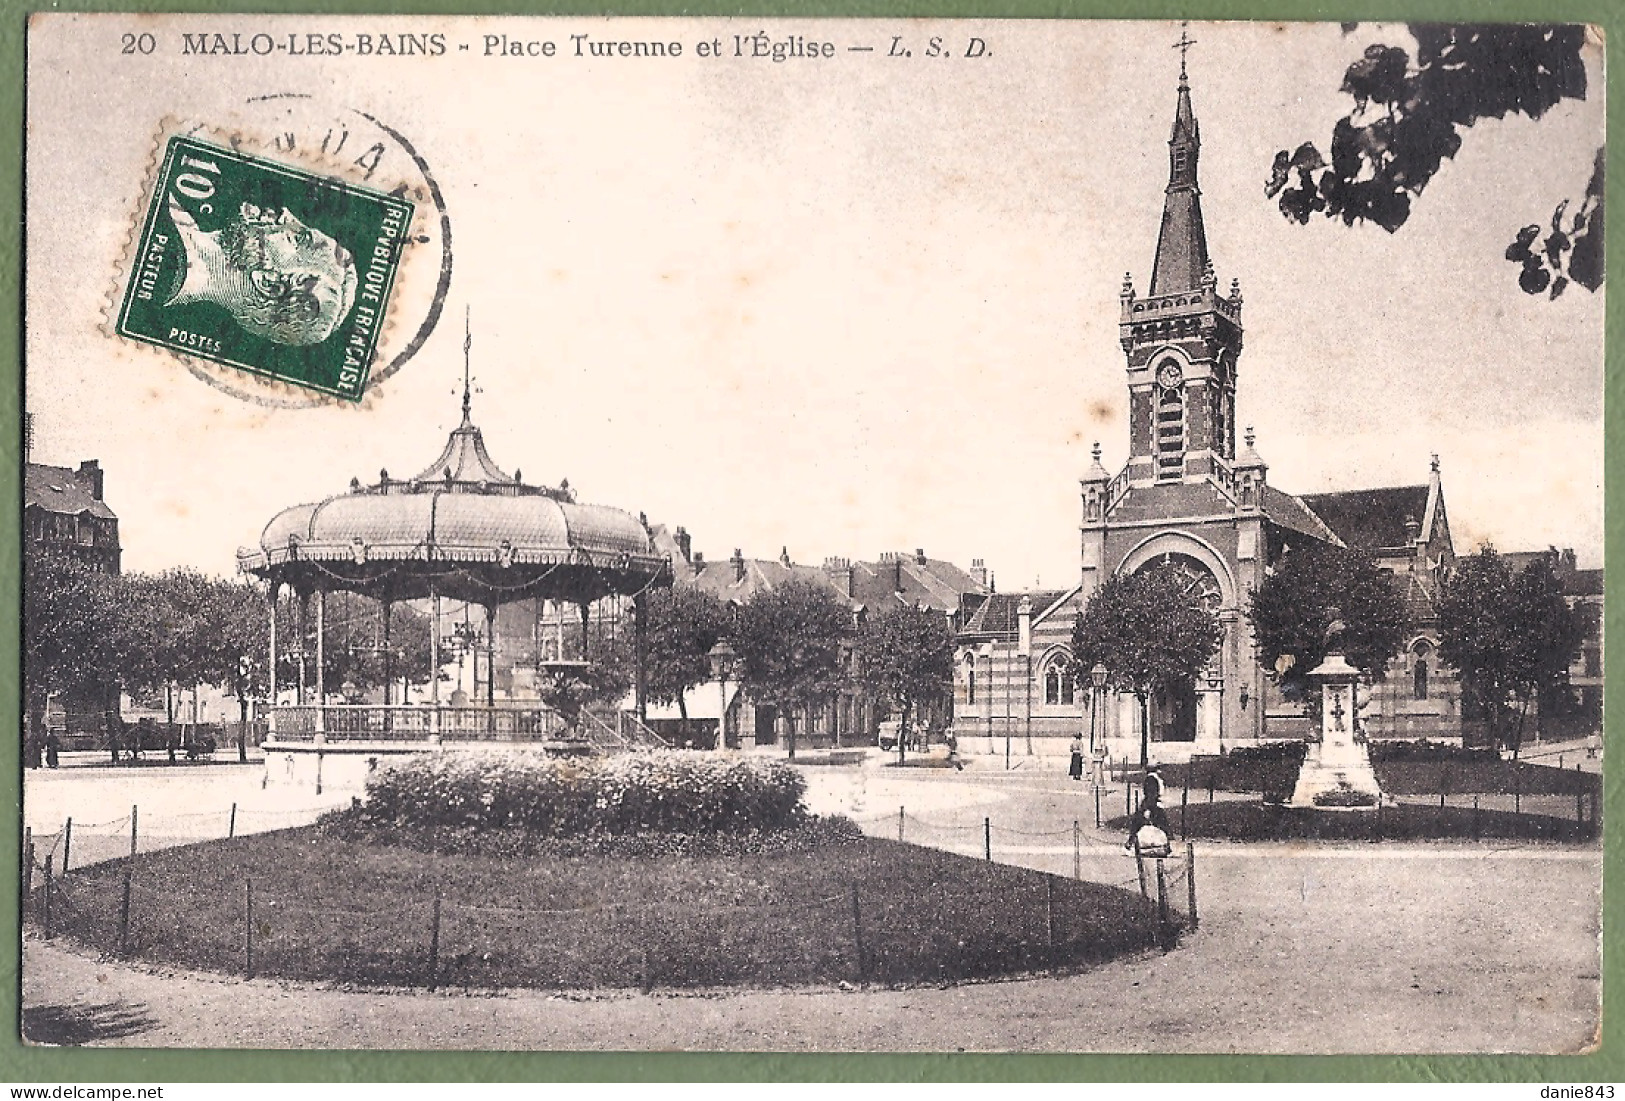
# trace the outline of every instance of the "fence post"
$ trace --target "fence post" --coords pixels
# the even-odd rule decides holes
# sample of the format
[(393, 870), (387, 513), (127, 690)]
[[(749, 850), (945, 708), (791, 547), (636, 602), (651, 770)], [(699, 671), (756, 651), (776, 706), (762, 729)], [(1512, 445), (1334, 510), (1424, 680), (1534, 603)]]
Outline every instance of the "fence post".
[(1181, 840), (1186, 839), (1187, 833), (1187, 810), (1189, 789), (1188, 786), (1188, 772), (1187, 774), (1186, 783), (1182, 785), (1181, 805), (1180, 810), (1180, 832)]
[(1157, 893), (1157, 914), (1159, 943), (1166, 947), (1170, 942), (1170, 926), (1164, 864), (1163, 858), (1159, 857), (1155, 862)]
[(1514, 811), (1515, 815), (1521, 815), (1521, 770), (1515, 762), (1513, 769), (1514, 795)]
[(1073, 831), (1073, 876), (1075, 880), (1081, 879), (1081, 827), (1079, 821), (1075, 819)]
[(1210, 766), (1208, 773), (1208, 803), (1213, 804), (1215, 796), (1217, 764)]
[(861, 915), (858, 884), (854, 880), (851, 890), (851, 900), (852, 922), (857, 977), (860, 983), (866, 981), (866, 960), (862, 934)]
[(253, 895), (251, 879), (245, 879), (244, 886), (245, 921), (244, 926), (244, 966), (246, 978), (252, 978), (254, 973), (253, 958)]
[(137, 842), (138, 834), (137, 830), (138, 812), (138, 805), (132, 805), (131, 818), (130, 851), (130, 856), (132, 859), (136, 856), (137, 850)]
[(1448, 786), (1448, 776), (1445, 768), (1441, 767), (1440, 776), (1440, 808), (1442, 812), (1446, 807), (1446, 793)]
[(437, 987), (439, 946), (441, 927), (441, 897), (438, 890), (433, 898), (428, 963), (428, 988), (432, 993)]
[(1131, 801), (1132, 795), (1131, 791), (1132, 785), (1127, 778), (1126, 767), (1125, 769), (1124, 787), (1125, 797), (1125, 815), (1132, 815), (1133, 809)]
[(66, 820), (63, 835), (63, 854), (60, 872), (65, 875), (69, 868), (73, 819), (70, 815)]
[(1101, 809), (1101, 798), (1100, 785), (1095, 785), (1094, 792), (1095, 826), (1098, 830), (1102, 826)]
[(1186, 864), (1188, 891), (1188, 907), (1190, 927), (1194, 932), (1199, 926), (1195, 869), (1194, 844), (1186, 841)]
[(905, 838), (905, 807), (900, 805), (898, 819), (898, 841), (903, 842)]
[(1472, 837), (1474, 841), (1479, 841), (1481, 833), (1480, 812), (1480, 797), (1475, 792), (1473, 806), (1472, 829)]
[(128, 954), (128, 939), (132, 884), (130, 865), (126, 862), (121, 882), (121, 894), (118, 933), (118, 952), (121, 957)]
[(1149, 898), (1146, 872), (1138, 837), (1138, 831), (1136, 831), (1133, 838), (1133, 851), (1137, 869), (1139, 887), (1142, 898)]
[(990, 817), (984, 817), (984, 830), (985, 858), (987, 862), (991, 862), (991, 828)]
[(235, 830), (235, 821), (237, 813), (237, 803), (233, 802), (231, 806), (229, 823), (228, 824), (228, 839), (234, 838)]
[(43, 914), (44, 938), (48, 940), (53, 937), (52, 922), (53, 878), (53, 854), (48, 853), (45, 860), (44, 870), (45, 884)]
[(1055, 931), (1054, 894), (1054, 875), (1044, 875), (1045, 889), (1046, 945), (1047, 960), (1050, 966), (1054, 966), (1056, 955)]

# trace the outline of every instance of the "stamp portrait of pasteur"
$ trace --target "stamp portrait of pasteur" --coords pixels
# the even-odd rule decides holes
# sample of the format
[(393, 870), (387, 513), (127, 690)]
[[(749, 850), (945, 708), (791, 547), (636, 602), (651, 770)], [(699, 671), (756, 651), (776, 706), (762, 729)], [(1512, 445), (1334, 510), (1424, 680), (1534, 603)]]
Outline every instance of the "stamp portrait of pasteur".
[(355, 260), (349, 251), (326, 233), (308, 226), (288, 210), (266, 209), (242, 202), (235, 217), (214, 233), (200, 228), (194, 218), (172, 197), (168, 208), (185, 254), (185, 275), (166, 305), (209, 302), (224, 308), (246, 332), (283, 345), (310, 345), (325, 341), (354, 305), (358, 281)]
[(155, 179), (118, 316), (117, 331), (125, 337), (353, 402), (362, 398), (389, 314), (391, 294), (415, 217), (413, 201), (399, 195), (188, 136), (172, 137)]

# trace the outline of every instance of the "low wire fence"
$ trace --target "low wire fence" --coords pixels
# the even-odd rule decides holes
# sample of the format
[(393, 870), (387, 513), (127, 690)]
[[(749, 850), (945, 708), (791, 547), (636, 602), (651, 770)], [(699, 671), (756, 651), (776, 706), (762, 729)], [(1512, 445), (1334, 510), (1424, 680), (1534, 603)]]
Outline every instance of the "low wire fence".
[(159, 818), (133, 811), (116, 819), (66, 823), (52, 834), (31, 832), (24, 845), (24, 915), (46, 939), (61, 935), (120, 957), (146, 958), (220, 972), (389, 985), (483, 988), (515, 985), (562, 989), (949, 981), (1072, 968), (1155, 946), (1169, 949), (1198, 922), (1194, 846), (1187, 843), (1165, 857), (1127, 851), (1077, 823), (1068, 834), (1007, 829), (986, 818), (977, 828), (938, 823), (901, 811), (888, 819), (907, 848), (893, 865), (856, 864), (841, 888), (805, 897), (768, 900), (688, 897), (672, 908), (595, 899), (578, 905), (544, 907), (444, 890), (428, 874), (403, 897), (371, 899), (365, 891), (327, 898), (291, 888), (292, 878), (234, 862), (231, 851), (218, 849), (204, 865), (196, 853), (150, 851), (164, 843), (218, 839), (308, 822), (322, 807), (268, 812), (236, 807)]

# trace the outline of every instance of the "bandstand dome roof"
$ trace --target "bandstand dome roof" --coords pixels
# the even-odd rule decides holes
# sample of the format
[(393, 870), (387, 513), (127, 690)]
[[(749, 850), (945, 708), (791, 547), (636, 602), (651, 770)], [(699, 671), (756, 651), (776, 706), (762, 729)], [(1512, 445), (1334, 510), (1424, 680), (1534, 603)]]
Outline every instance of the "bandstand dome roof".
[(671, 580), (670, 561), (655, 549), (644, 520), (621, 509), (578, 502), (567, 482), (557, 487), (530, 485), (500, 469), (487, 453), (481, 431), (471, 421), (468, 389), (465, 384), (462, 419), (437, 460), (412, 478), (396, 479), (381, 470), (378, 482), (367, 485), (353, 479), (348, 492), (281, 510), (264, 527), (256, 548), (239, 551), (239, 566), (243, 571), (304, 591), (347, 589), (398, 600), (437, 594), (489, 604), (536, 597), (584, 601), (616, 593), (630, 595)]

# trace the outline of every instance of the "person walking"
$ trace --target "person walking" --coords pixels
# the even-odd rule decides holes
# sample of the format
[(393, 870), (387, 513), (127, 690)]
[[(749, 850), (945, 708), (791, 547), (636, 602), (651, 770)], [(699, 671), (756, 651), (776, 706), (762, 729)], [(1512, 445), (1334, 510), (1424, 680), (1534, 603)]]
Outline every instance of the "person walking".
[(48, 767), (54, 769), (59, 768), (60, 758), (61, 740), (56, 732), (53, 730), (48, 732), (45, 741), (45, 759)]
[(1083, 773), (1084, 757), (1086, 746), (1082, 734), (1075, 734), (1070, 744), (1070, 764), (1069, 773), (1072, 781), (1081, 781)]
[(1091, 751), (1091, 772), (1093, 787), (1100, 788), (1105, 787), (1105, 775), (1108, 758), (1108, 750), (1104, 738), (1099, 738)]

